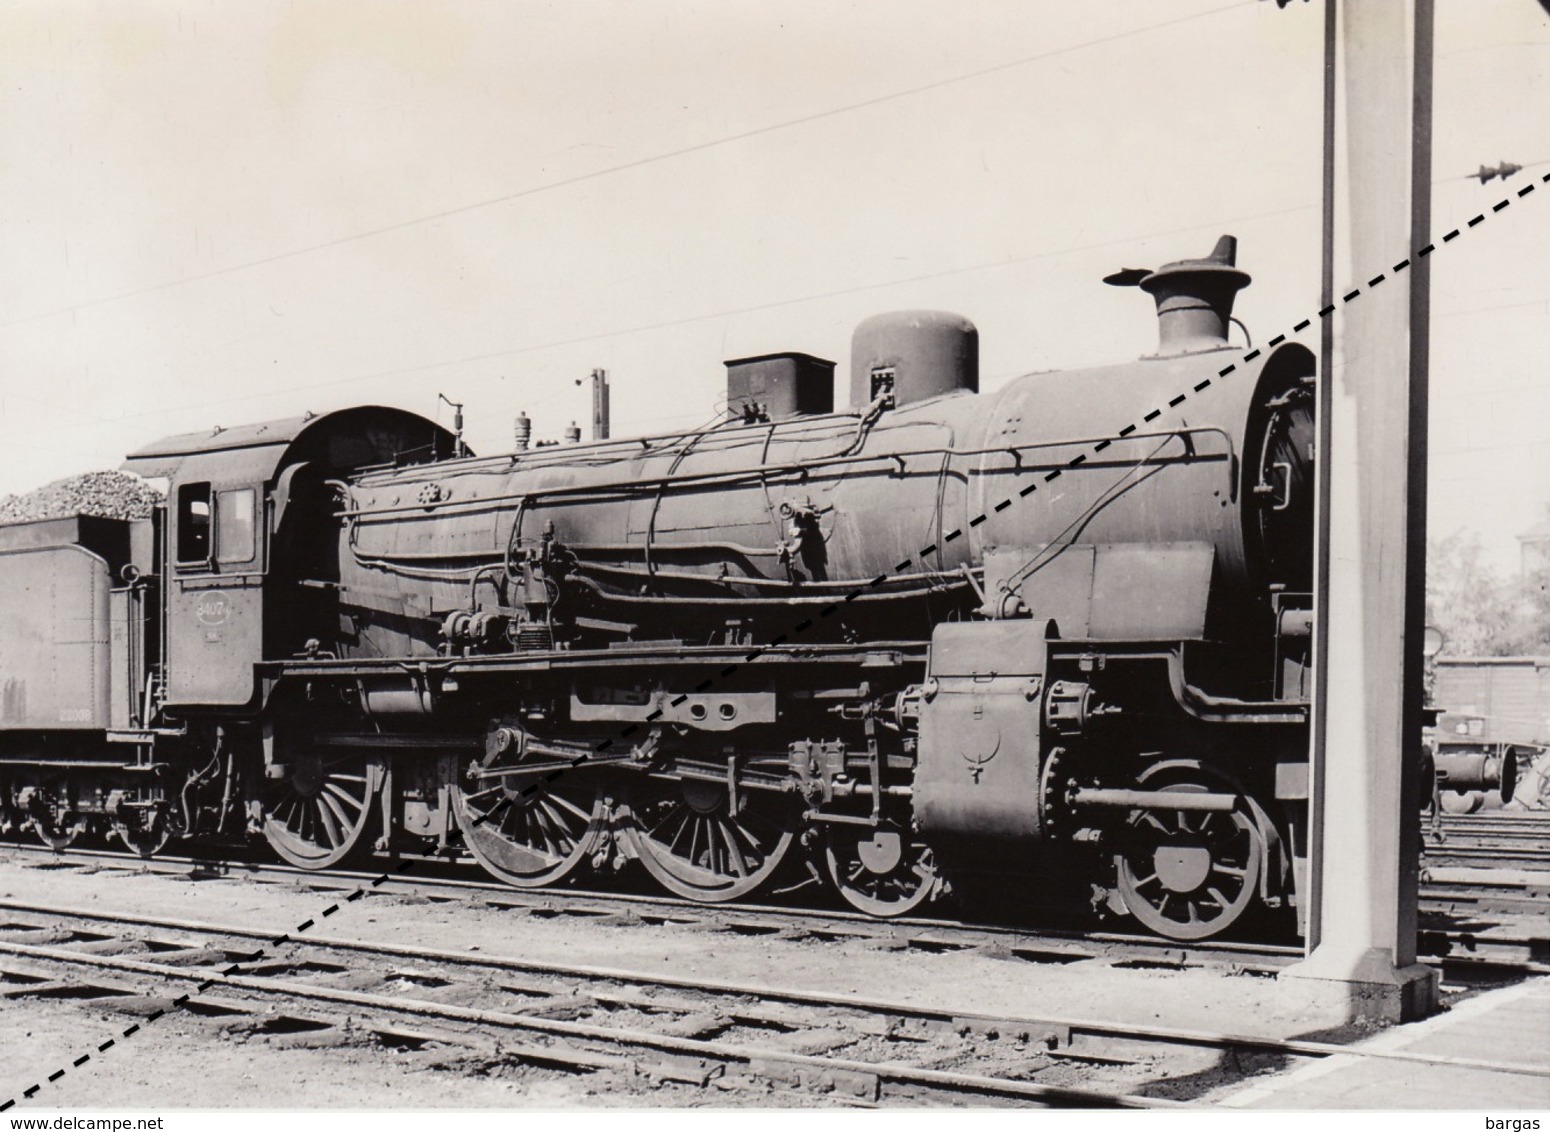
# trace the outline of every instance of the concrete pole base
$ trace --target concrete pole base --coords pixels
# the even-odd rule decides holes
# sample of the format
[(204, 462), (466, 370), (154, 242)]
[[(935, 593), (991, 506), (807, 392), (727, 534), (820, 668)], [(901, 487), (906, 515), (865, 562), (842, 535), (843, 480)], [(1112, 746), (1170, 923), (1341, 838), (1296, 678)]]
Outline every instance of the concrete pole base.
[(1419, 964), (1396, 968), (1391, 952), (1381, 948), (1340, 956), (1320, 947), (1305, 960), (1278, 973), (1277, 982), (1288, 998), (1318, 1013), (1343, 1016), (1347, 1022), (1361, 1020), (1393, 1024), (1418, 1020), (1436, 1012), (1439, 1004), (1439, 974), (1435, 969)]

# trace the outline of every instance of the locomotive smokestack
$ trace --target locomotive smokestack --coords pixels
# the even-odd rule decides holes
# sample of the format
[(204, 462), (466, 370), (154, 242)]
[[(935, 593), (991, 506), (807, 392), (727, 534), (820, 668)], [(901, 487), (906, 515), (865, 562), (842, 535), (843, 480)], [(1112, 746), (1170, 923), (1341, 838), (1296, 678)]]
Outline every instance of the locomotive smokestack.
[(525, 412), (521, 412), (514, 421), (514, 432), (515, 450), (520, 452), (529, 450), (532, 431), (532, 422)]
[(1159, 354), (1168, 355), (1217, 349), (1227, 346), (1229, 325), (1237, 292), (1248, 285), (1252, 277), (1235, 267), (1236, 238), (1223, 234), (1208, 257), (1171, 262), (1154, 271), (1128, 269), (1106, 277), (1105, 282), (1118, 286), (1138, 286), (1155, 298), (1159, 328)]

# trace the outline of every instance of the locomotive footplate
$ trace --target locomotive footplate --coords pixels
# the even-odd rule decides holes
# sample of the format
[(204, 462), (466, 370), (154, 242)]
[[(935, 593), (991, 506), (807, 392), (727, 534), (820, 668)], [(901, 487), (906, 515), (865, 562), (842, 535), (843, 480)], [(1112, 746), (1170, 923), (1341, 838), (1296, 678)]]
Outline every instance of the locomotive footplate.
[(925, 662), (926, 649), (920, 641), (871, 642), (865, 645), (837, 644), (789, 645), (782, 636), (765, 645), (691, 645), (680, 642), (632, 642), (628, 648), (590, 649), (566, 649), (518, 654), (369, 659), (295, 658), (260, 663), (254, 667), (268, 680), (312, 677), (369, 676), (423, 670), (435, 676), (519, 675), (553, 671), (597, 669), (613, 673), (625, 662), (632, 667), (673, 668), (713, 668), (712, 679), (720, 680), (750, 665), (808, 665), (816, 662), (864, 668), (890, 669)]

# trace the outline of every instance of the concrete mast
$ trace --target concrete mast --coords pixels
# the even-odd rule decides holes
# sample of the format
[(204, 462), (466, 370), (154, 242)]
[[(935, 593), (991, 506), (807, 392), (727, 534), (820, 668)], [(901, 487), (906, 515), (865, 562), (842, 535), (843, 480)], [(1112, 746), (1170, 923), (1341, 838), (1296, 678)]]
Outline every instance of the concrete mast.
[(1326, 0), (1326, 242), (1325, 346), (1320, 385), (1318, 535), (1311, 809), (1311, 888), (1307, 958), (1282, 976), (1289, 991), (1354, 1017), (1402, 1020), (1425, 1015), (1437, 1006), (1437, 973), (1415, 962), (1419, 839), (1421, 666), (1424, 610), (1429, 260), (1416, 251), (1430, 242), (1431, 87), (1433, 0)]

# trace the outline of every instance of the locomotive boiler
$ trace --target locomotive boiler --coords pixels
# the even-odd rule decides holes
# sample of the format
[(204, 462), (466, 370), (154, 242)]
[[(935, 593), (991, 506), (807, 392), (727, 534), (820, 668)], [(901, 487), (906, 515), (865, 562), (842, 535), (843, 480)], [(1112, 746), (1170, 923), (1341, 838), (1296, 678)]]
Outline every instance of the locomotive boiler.
[[(641, 867), (670, 891), (699, 900), (735, 900), (786, 875), (821, 874), (853, 906), (880, 915), (904, 913), (969, 878), (1004, 872), (1079, 878), (1097, 903), (1174, 938), (1201, 938), (1294, 905), (1304, 837), (1312, 496), (1313, 355), (1295, 342), (1238, 352), (1227, 343), (1234, 294), (1249, 282), (1227, 236), (1208, 257), (1109, 277), (1154, 297), (1161, 338), (1157, 354), (1116, 366), (1026, 374), (993, 393), (978, 392), (978, 332), (960, 316), (915, 310), (870, 318), (855, 330), (843, 407), (836, 408), (834, 363), (792, 352), (728, 361), (726, 410), (705, 429), (475, 457), (433, 423), (396, 410), (368, 409), (161, 442), (131, 456), (128, 468), (169, 480), (168, 507), (99, 570), (100, 631), (115, 642), (104, 700), (63, 739), (46, 718), (0, 716), (8, 817), (60, 839), (102, 815), (145, 852), (169, 838), (260, 832), (285, 860), (326, 869), (361, 851), (471, 853), (491, 873), (519, 887), (553, 885), (589, 870)], [(0, 527), (0, 568), (17, 577), (19, 536)], [(4, 650), (0, 675), (25, 679), (28, 657)]]

